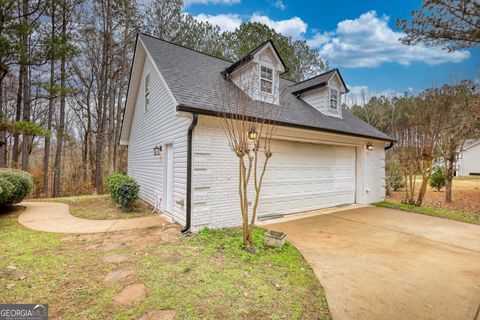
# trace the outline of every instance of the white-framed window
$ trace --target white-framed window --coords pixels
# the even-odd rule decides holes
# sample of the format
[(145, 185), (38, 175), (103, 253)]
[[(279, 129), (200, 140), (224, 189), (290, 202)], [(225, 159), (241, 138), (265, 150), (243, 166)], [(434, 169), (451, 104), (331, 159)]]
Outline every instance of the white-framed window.
[(335, 89), (330, 89), (330, 108), (334, 110), (337, 110), (338, 108), (338, 91)]
[(273, 92), (273, 69), (262, 65), (260, 68), (260, 92), (265, 93), (272, 94)]
[(149, 110), (148, 109), (149, 101), (149, 89), (150, 75), (148, 72), (145, 77), (144, 89), (145, 97), (145, 111)]

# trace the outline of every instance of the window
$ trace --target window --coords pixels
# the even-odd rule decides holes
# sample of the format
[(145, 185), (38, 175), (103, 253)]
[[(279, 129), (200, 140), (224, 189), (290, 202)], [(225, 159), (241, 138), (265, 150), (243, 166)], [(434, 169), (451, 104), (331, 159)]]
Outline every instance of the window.
[(273, 69), (269, 68), (270, 67), (261, 66), (260, 79), (260, 91), (264, 93), (270, 93), (271, 95), (273, 88)]
[(147, 111), (149, 103), (149, 89), (150, 75), (148, 72), (147, 75), (145, 77), (145, 82), (144, 86), (145, 94), (145, 111)]
[(330, 89), (330, 108), (336, 110), (337, 110), (338, 98), (338, 91), (335, 89)]

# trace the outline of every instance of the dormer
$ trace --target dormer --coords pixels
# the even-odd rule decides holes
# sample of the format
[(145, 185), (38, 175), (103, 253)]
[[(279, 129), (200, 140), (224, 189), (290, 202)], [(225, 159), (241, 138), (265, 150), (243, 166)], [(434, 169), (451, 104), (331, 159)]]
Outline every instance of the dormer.
[(348, 90), (342, 78), (338, 69), (334, 69), (327, 72), (301, 82), (295, 84), (289, 87), (289, 91), (319, 111), (328, 116), (342, 118), (342, 95), (348, 92)]
[(280, 97), (279, 86), (280, 75), (288, 71), (272, 41), (268, 40), (263, 43), (241, 59), (234, 63), (221, 73), (233, 82), (254, 100), (258, 100), (276, 104), (279, 104)]

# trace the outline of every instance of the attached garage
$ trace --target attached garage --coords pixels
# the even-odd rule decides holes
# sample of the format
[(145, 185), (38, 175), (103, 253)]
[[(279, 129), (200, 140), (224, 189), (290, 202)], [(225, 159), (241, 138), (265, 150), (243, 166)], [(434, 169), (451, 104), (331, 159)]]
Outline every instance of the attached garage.
[[(222, 90), (228, 90), (228, 101), (238, 101), (242, 111), (229, 110), (233, 119), (237, 116), (276, 122), (279, 126), (275, 133), (271, 148), (273, 156), (270, 160), (262, 189), (257, 218), (263, 220), (319, 209), (351, 204), (366, 204), (380, 201), (385, 199), (385, 147), (392, 145), (393, 139), (355, 116), (344, 107), (342, 97), (348, 90), (338, 69), (332, 69), (304, 81), (292, 82), (282, 77), (286, 67), (272, 42), (266, 41), (236, 63), (223, 60), (145, 35), (140, 35), (137, 40), (123, 119), (120, 143), (128, 146), (128, 172), (140, 185), (140, 199), (160, 207), (162, 212), (184, 226), (181, 232), (196, 231), (203, 227), (218, 228), (238, 226), (242, 223), (238, 192), (239, 162), (232, 150), (218, 117), (224, 101), (218, 98)], [(251, 187), (248, 206), (253, 206), (254, 192)]]
[(330, 207), (355, 203), (355, 170), (356, 156), (354, 147), (305, 143), (276, 140), (271, 143), (275, 153), (269, 164), (262, 191), (262, 200), (259, 210), (259, 219), (264, 218)]

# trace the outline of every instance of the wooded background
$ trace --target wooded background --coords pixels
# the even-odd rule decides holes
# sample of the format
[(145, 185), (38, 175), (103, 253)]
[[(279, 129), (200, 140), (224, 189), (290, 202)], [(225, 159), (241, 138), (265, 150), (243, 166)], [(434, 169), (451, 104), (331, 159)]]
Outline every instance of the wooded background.
[[(292, 40), (259, 23), (244, 23), (233, 32), (222, 32), (218, 27), (205, 22), (200, 22), (184, 12), (182, 0), (148, 0), (140, 2), (123, 0), (0, 0), (0, 167), (20, 168), (32, 173), (36, 185), (34, 196), (61, 196), (105, 192), (105, 177), (109, 172), (126, 172), (126, 150), (118, 145), (124, 104), (136, 35), (141, 32), (218, 57), (236, 61), (268, 38), (273, 41), (289, 70), (284, 76), (296, 82), (328, 70), (328, 62), (321, 59), (318, 50), (311, 48), (303, 40)], [(392, 164), (399, 165), (407, 182), (405, 202), (421, 204), (424, 190), (423, 185), (418, 194), (409, 187), (416, 174), (422, 174), (427, 181), (434, 162), (442, 162), (448, 176), (452, 178), (458, 150), (467, 139), (478, 138), (480, 129), (478, 82), (466, 80), (453, 82), (438, 88), (388, 97), (370, 96), (366, 93), (348, 105), (356, 115), (395, 138), (397, 143), (387, 156), (387, 169)], [(480, 7), (477, 0), (453, 0), (431, 1), (426, 0), (420, 9), (413, 11), (411, 19), (398, 19), (397, 26), (407, 34), (402, 41), (408, 45), (440, 46), (448, 50), (454, 50), (479, 46)]]

